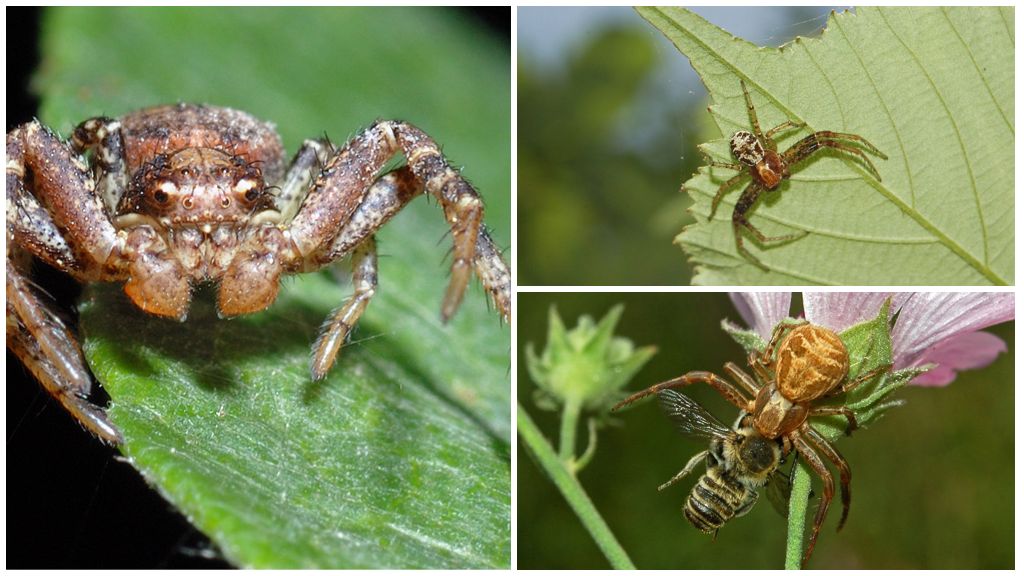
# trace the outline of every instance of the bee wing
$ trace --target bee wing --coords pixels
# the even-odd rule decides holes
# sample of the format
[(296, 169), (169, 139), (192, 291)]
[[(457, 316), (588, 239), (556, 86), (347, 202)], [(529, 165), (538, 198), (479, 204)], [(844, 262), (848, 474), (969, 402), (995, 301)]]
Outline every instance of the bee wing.
[(730, 429), (695, 401), (683, 394), (670, 389), (658, 391), (659, 402), (666, 413), (674, 422), (677, 428), (682, 434), (693, 437), (706, 438), (725, 437), (729, 435)]
[(774, 508), (778, 513), (784, 517), (788, 517), (789, 511), (789, 504), (792, 486), (792, 479), (798, 464), (795, 458), (793, 464), (788, 472), (783, 470), (781, 466), (772, 475), (765, 489), (766, 495)]

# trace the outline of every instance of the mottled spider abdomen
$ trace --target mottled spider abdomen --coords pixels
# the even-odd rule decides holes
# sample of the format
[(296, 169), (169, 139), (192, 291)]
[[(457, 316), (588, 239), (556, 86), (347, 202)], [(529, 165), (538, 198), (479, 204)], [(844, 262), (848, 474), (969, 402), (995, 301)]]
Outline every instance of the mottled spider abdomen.
[(805, 324), (792, 329), (779, 344), (777, 352), (776, 367), (776, 382), (781, 394), (794, 403), (804, 403), (818, 398), (826, 394), (846, 378), (849, 370), (849, 354), (844, 344), (836, 333), (824, 327), (811, 324)]
[(734, 134), (730, 140), (730, 148), (733, 155), (743, 164), (753, 167), (762, 161), (765, 155), (765, 150), (754, 134), (747, 131), (739, 131)]

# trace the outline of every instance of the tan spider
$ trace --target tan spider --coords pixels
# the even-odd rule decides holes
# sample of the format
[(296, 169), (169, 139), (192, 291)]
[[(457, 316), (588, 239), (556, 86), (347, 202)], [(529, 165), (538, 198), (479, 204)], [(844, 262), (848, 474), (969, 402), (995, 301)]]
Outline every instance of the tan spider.
[(753, 133), (743, 130), (734, 133), (730, 141), (731, 153), (740, 163), (729, 163), (714, 161), (702, 151), (709, 166), (733, 169), (741, 172), (721, 185), (713, 199), (709, 221), (713, 218), (718, 205), (727, 191), (749, 175), (752, 180), (736, 203), (732, 218), (737, 250), (743, 257), (764, 270), (769, 268), (744, 248), (741, 228), (745, 228), (762, 244), (787, 242), (806, 236), (807, 231), (779, 236), (766, 236), (752, 225), (746, 215), (764, 192), (775, 190), (781, 182), (791, 176), (790, 167), (825, 148), (832, 148), (858, 156), (875, 179), (881, 181), (881, 177), (868, 157), (858, 148), (844, 141), (856, 142), (872, 153), (883, 159), (888, 157), (859, 135), (826, 131), (818, 131), (804, 138), (780, 154), (773, 136), (785, 130), (805, 126), (805, 123), (788, 120), (762, 134), (753, 104), (744, 82), (740, 80), (745, 99)]

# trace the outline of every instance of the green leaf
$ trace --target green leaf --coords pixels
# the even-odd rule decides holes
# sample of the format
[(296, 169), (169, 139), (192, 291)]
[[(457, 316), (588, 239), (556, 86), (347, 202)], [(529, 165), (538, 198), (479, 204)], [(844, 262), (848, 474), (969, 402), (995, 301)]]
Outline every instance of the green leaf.
[[(309, 349), (322, 320), (352, 292), (326, 272), (285, 281), (280, 299), (266, 312), (230, 321), (217, 319), (210, 291), (198, 292), (187, 322), (181, 324), (147, 316), (131, 306), (116, 286), (90, 287), (80, 311), (87, 357), (111, 398), (111, 418), (126, 436), (122, 451), (149, 481), (217, 544), (227, 559), (243, 567), (333, 567), (498, 568), (510, 565), (510, 335), (474, 285), (450, 325), (439, 323), (440, 302), (447, 282), (447, 227), (437, 203), (416, 200), (381, 231), (380, 288), (328, 379), (313, 384), (308, 377)], [(65, 134), (79, 121), (96, 114), (116, 115), (160, 102), (193, 101), (237, 107), (276, 123), (290, 152), (305, 138), (328, 134), (338, 142), (378, 118), (399, 118), (415, 123), (437, 139), (487, 200), (487, 221), (499, 246), (509, 239), (510, 137), (508, 49), (448, 11), (391, 9), (114, 9), (53, 9), (45, 19), (44, 65), (36, 83), (44, 91), (40, 118)]]
[[(698, 222), (684, 230), (676, 239), (697, 266), (694, 284), (981, 285), (1014, 283), (1014, 85), (1014, 8), (857, 8), (856, 12), (833, 13), (820, 38), (799, 38), (780, 48), (761, 48), (737, 38), (683, 8), (639, 8), (640, 14), (663, 32), (688, 58), (712, 95), (711, 113), (724, 137), (750, 126), (739, 81), (745, 81), (764, 130), (790, 119), (808, 125), (776, 136), (782, 151), (812, 131), (827, 130), (862, 135), (888, 156), (888, 161), (869, 155), (883, 180), (878, 181), (851, 155), (823, 152), (795, 168), (793, 178), (762, 198), (750, 214), (752, 224), (769, 236), (805, 231), (810, 235), (785, 244), (764, 247), (745, 234), (745, 244), (771, 271), (766, 273), (737, 254), (730, 214), (747, 180), (728, 193), (711, 222), (707, 222), (712, 198), (720, 185), (736, 172), (720, 168), (704, 168), (686, 183)], [(703, 146), (716, 161), (732, 161), (726, 137)]]

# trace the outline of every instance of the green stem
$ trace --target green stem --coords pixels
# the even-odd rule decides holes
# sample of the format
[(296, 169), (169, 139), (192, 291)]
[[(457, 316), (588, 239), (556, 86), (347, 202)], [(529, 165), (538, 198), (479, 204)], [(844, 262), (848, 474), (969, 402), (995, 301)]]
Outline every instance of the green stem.
[(518, 432), (524, 444), (533, 454), (537, 461), (546, 472), (608, 560), (613, 568), (635, 570), (635, 566), (619, 543), (575, 476), (569, 470), (570, 463), (562, 461), (537, 427), (523, 407), (517, 403), (517, 424)]
[(574, 475), (579, 473), (590, 461), (596, 452), (597, 438), (597, 421), (593, 418), (588, 418), (588, 444), (583, 454), (574, 462), (572, 470)]
[(804, 465), (799, 463), (793, 477), (789, 503), (788, 526), (785, 561), (785, 570), (797, 570), (801, 569), (803, 554), (803, 541), (811, 488), (811, 479)]
[(579, 416), (582, 408), (582, 404), (581, 400), (569, 398), (563, 407), (561, 418), (561, 422), (559, 448), (559, 458), (568, 466), (572, 466), (575, 459), (576, 434)]

